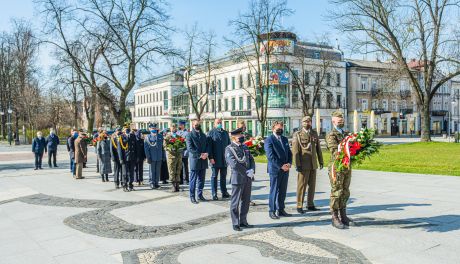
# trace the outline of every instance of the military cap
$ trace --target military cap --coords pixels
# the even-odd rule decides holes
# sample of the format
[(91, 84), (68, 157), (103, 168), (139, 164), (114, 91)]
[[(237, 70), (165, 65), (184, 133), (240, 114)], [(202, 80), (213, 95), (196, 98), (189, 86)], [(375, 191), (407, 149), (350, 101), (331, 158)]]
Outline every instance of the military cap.
[(186, 125), (186, 121), (179, 121), (179, 125)]
[(158, 124), (157, 126), (157, 123), (150, 123), (148, 127), (151, 128), (157, 128)]
[(309, 121), (311, 121), (312, 120), (310, 116), (306, 115), (308, 116), (306, 116), (302, 118), (302, 122)]
[(243, 133), (243, 129), (242, 128), (238, 128), (234, 130), (229, 133), (233, 136), (236, 135)]
[(340, 111), (335, 111), (332, 113), (332, 117), (338, 117), (343, 118), (343, 113)]

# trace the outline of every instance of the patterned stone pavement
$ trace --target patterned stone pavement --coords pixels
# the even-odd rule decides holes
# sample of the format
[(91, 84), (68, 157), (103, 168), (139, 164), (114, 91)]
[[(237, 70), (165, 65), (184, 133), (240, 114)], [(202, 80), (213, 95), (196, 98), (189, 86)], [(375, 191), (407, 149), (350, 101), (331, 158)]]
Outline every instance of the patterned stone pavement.
[[(359, 225), (341, 232), (330, 227), (330, 217), (327, 211), (328, 185), (324, 170), (319, 172), (316, 201), (322, 211), (301, 216), (295, 212), (295, 173), (290, 178), (287, 209), (295, 216), (275, 221), (268, 219), (267, 197), (268, 183), (263, 173), (264, 165), (258, 164), (258, 181), (254, 184), (253, 197), (259, 205), (251, 207), (249, 219), (254, 228), (234, 233), (231, 228), (228, 210), (229, 200), (209, 201), (196, 206), (189, 203), (187, 190), (177, 193), (167, 192), (167, 187), (154, 191), (139, 186), (135, 192), (127, 193), (113, 189), (113, 184), (101, 183), (91, 163), (86, 171), (87, 180), (79, 181), (72, 180), (65, 167), (34, 172), (28, 169), (29, 165), (18, 161), (14, 163), (8, 160), (0, 160), (0, 216), (0, 263), (210, 263), (218, 260), (225, 263), (455, 263), (460, 257), (456, 249), (460, 244), (460, 213), (452, 202), (454, 197), (452, 190), (460, 186), (458, 180), (447, 177), (387, 174), (355, 171), (353, 180), (350, 213)], [(207, 184), (204, 197), (211, 197)], [(175, 218), (169, 224), (168, 217)]]

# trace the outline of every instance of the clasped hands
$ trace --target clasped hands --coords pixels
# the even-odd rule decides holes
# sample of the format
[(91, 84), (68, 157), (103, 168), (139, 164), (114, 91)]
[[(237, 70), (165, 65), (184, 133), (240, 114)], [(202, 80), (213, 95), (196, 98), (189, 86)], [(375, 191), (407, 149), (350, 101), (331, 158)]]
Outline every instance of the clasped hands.
[(288, 172), (291, 166), (289, 163), (284, 164), (281, 168), (281, 170), (285, 171), (283, 172)]

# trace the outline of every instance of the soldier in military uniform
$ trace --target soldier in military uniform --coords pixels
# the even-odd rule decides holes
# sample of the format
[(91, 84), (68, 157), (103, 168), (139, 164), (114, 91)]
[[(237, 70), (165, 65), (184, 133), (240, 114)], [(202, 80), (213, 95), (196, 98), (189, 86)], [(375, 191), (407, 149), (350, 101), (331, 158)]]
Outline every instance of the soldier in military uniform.
[[(172, 184), (172, 192), (179, 192), (180, 175), (182, 168), (182, 157), (183, 149), (175, 150), (168, 150), (165, 148), (167, 160), (167, 165), (169, 172), (169, 178)], [(166, 146), (166, 142), (168, 142), (172, 139), (177, 137), (177, 127), (174, 123), (171, 128), (171, 131), (167, 133), (164, 139), (165, 141), (164, 146)]]
[(305, 116), (302, 120), (302, 129), (301, 129), (293, 134), (292, 145), (292, 150), (298, 174), (297, 185), (297, 211), (302, 214), (305, 213), (303, 206), (306, 187), (308, 186), (307, 209), (310, 211), (315, 211), (320, 210), (314, 206), (314, 199), (316, 180), (316, 171), (318, 167), (318, 161), (321, 170), (323, 167), (323, 161), (319, 139), (318, 135), (312, 128), (312, 121), (310, 116)]
[(111, 137), (111, 158), (114, 163), (114, 178), (115, 188), (118, 189), (120, 185), (121, 178), (122, 172), (122, 168), (120, 162), (120, 160), (118, 154), (118, 141), (120, 134), (121, 136), (122, 131), (120, 127), (118, 127)]
[(335, 172), (335, 176), (332, 172), (332, 165), (338, 153), (338, 147), (340, 143), (349, 133), (343, 129), (344, 125), (343, 113), (336, 111), (332, 113), (333, 129), (327, 134), (326, 139), (327, 147), (331, 152), (331, 157), (329, 165), (329, 175), (331, 187), (330, 204), (330, 208), (332, 216), (332, 225), (339, 229), (344, 229), (345, 226), (354, 225), (353, 221), (346, 216), (346, 206), (350, 193), (349, 188), (351, 180), (351, 167), (341, 172)]
[(251, 195), (252, 182), (254, 178), (255, 166), (254, 160), (247, 146), (243, 144), (244, 140), (243, 130), (239, 128), (231, 132), (232, 143), (225, 148), (225, 156), (226, 162), (231, 169), (231, 178), (232, 190), (230, 210), (233, 228), (236, 231), (241, 231), (241, 228), (251, 228), (252, 226), (248, 224), (247, 219)]

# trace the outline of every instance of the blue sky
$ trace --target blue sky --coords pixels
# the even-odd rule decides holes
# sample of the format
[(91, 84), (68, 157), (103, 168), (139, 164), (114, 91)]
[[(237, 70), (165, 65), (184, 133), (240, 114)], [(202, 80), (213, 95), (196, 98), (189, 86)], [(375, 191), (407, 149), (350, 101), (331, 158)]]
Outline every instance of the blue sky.
[[(236, 17), (238, 12), (242, 12), (248, 7), (248, 0), (169, 0), (169, 13), (171, 16), (171, 25), (179, 29), (183, 29), (192, 25), (197, 22), (199, 27), (204, 30), (211, 30), (215, 31), (220, 42), (218, 54), (222, 54), (226, 49), (225, 44), (222, 40), (224, 36), (230, 36), (232, 29), (228, 25), (229, 20)], [(320, 36), (327, 33), (333, 45), (337, 37), (341, 43), (343, 41), (340, 36), (331, 26), (331, 22), (323, 18), (332, 7), (327, 0), (288, 0), (288, 7), (294, 10), (294, 14), (283, 19), (283, 25), (287, 28), (292, 28), (297, 35), (304, 40), (314, 41)], [(37, 30), (41, 29), (41, 22), (39, 16), (36, 12), (33, 0), (0, 0), (0, 31), (9, 30), (11, 27), (11, 19), (16, 18), (22, 18), (30, 21)], [(43, 72), (46, 72), (48, 67), (55, 62), (49, 56), (49, 49), (42, 47), (38, 65), (43, 67)], [(181, 35), (177, 34), (172, 39), (177, 46), (182, 45), (182, 39)], [(151, 75), (159, 74), (169, 69), (161, 68), (157, 68)]]

